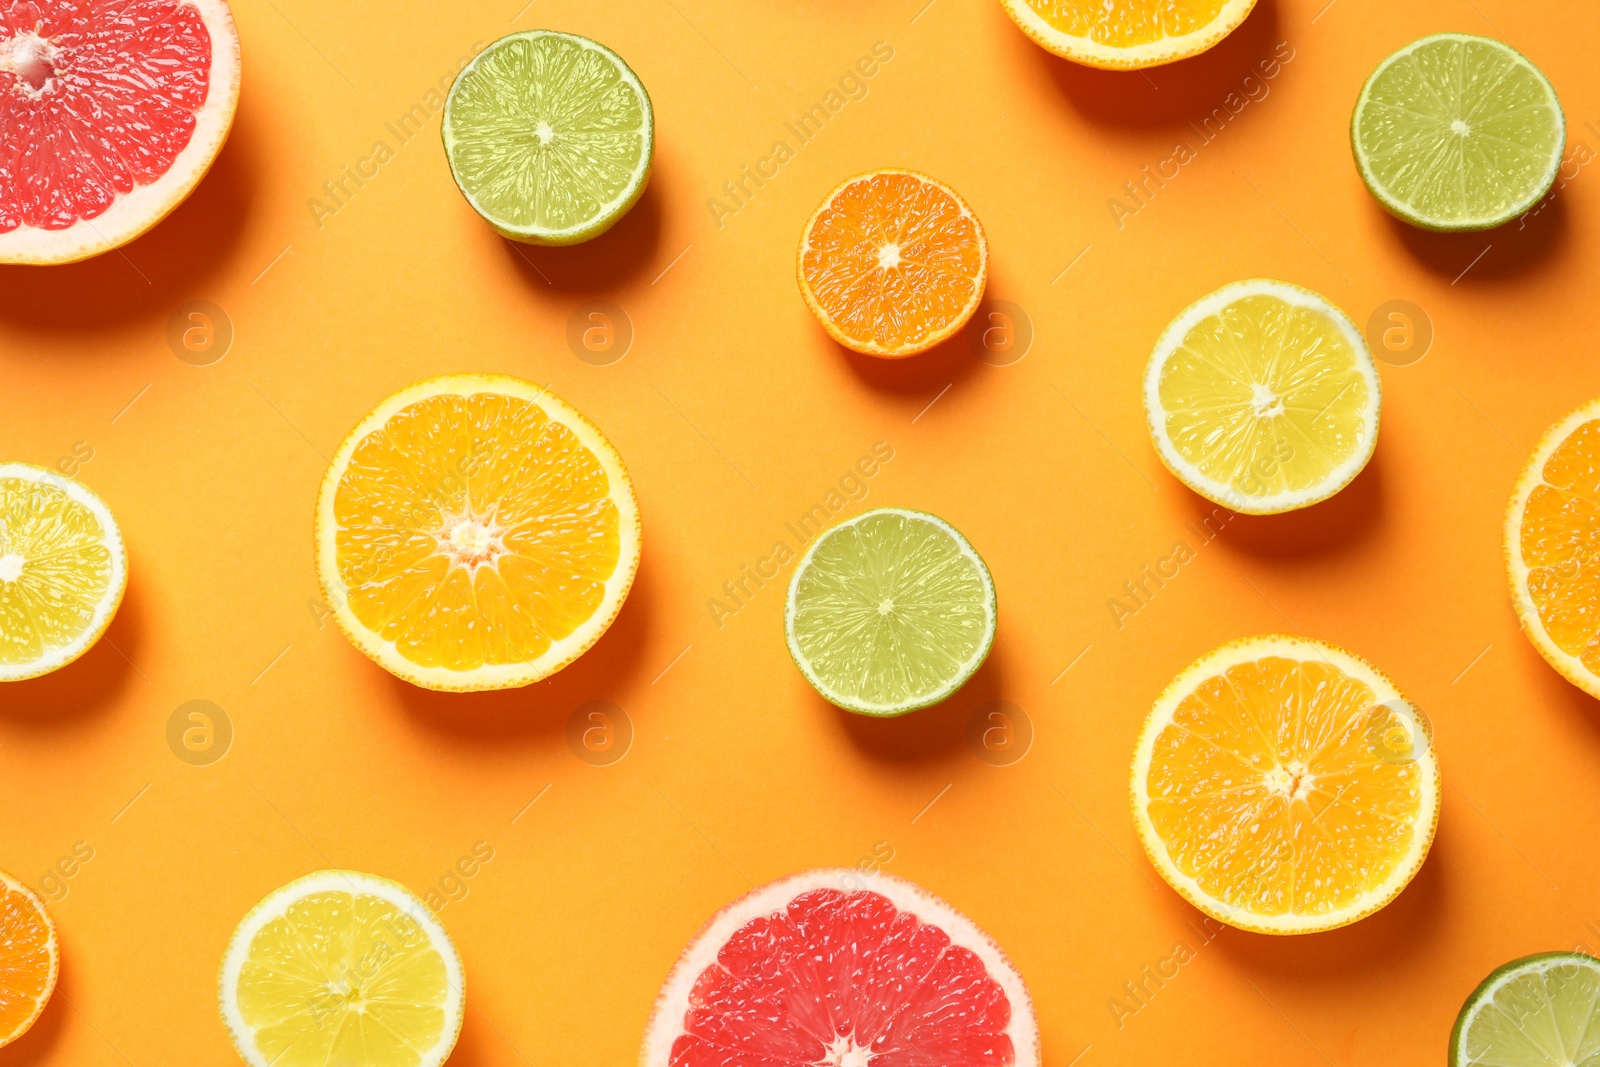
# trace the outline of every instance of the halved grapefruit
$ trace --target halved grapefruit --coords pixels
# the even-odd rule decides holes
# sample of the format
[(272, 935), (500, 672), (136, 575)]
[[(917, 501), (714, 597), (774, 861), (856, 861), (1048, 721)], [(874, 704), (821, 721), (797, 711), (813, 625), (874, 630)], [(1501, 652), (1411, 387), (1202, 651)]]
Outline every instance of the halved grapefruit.
[(240, 86), (240, 45), (227, 0), (0, 0), (0, 263), (51, 264), (77, 261), (120, 246), (143, 234), (182, 202), (210, 168), (231, 128)]
[(691, 942), (672, 971), (658, 999), (645, 1038), (640, 1067), (728, 1067), (735, 1064), (768, 1067), (1038, 1067), (1041, 1061), (1039, 1035), (1030, 997), (1020, 976), (997, 944), (965, 916), (914, 883), (889, 875), (846, 868), (811, 870), (761, 887), (719, 911)]

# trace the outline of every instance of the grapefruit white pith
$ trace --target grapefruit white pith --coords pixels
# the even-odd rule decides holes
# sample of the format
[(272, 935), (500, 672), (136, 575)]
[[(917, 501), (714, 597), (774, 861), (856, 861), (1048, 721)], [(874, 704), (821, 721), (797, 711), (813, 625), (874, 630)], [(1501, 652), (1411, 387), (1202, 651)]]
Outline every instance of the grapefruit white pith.
[(844, 868), (806, 871), (755, 890), (719, 911), (689, 944), (663, 986), (645, 1036), (640, 1067), (705, 1067), (758, 1062), (765, 1067), (981, 1067), (1039, 1067), (1041, 1056), (1037, 1024), (1025, 983), (995, 941), (954, 908), (911, 882), (885, 874)]
[(80, 260), (126, 244), (159, 222), (189, 195), (213, 163), (231, 128), (240, 86), (240, 44), (227, 0), (0, 0), (0, 264), (56, 264)]

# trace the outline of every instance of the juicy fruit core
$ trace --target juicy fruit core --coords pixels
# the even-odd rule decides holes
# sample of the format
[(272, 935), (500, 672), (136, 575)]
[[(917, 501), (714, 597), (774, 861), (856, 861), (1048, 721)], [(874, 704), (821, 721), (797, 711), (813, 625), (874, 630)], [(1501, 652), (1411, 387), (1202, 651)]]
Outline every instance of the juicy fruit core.
[(1487, 999), (1469, 1003), (1463, 1012), (1474, 1012), (1462, 1036), (1461, 1050), (1465, 1055), (1457, 1067), (1573, 1067), (1593, 1063), (1600, 1054), (1600, 1029), (1594, 1025), (1594, 1008), (1600, 996), (1600, 972), (1592, 960), (1581, 958), (1539, 960), (1521, 973), (1505, 978)]
[(110, 591), (116, 561), (105, 541), (107, 532), (93, 512), (57, 487), (20, 478), (0, 478), (0, 666), (19, 666), (34, 663), (79, 641), (93, 624), (97, 610)]
[(117, 4), (36, 3), (23, 0), (0, 0), (0, 124), (10, 150), (0, 164), (0, 234), (25, 226), (57, 231), (101, 216), (121, 197), (162, 177), (188, 145), (208, 93), (212, 40), (200, 13), (192, 4), (175, 0), (122, 0)]
[(941, 526), (920, 517), (880, 512), (826, 532), (796, 581), (792, 633), (803, 661), (826, 688), (826, 697), (849, 706), (888, 708), (927, 701), (960, 680), (987, 645), (993, 621), (981, 566)]
[(426, 931), (415, 919), (389, 901), (369, 894), (331, 891), (310, 894), (290, 904), (283, 914), (268, 920), (254, 935), (238, 977), (234, 1000), (260, 1054), (277, 1067), (324, 1067), (328, 1064), (357, 1063), (383, 1067), (416, 1067), (441, 1043), (447, 1021), (445, 1005), (454, 999), (445, 962)]
[(948, 192), (911, 174), (878, 174), (853, 182), (837, 193), (812, 222), (803, 245), (801, 268), (804, 280), (829, 323), (854, 343), (892, 352), (912, 350), (945, 333), (970, 313), (981, 293), (983, 261), (978, 223)]
[(1237, 299), (1193, 325), (1161, 367), (1157, 391), (1167, 433), (1178, 455), (1207, 478), (1251, 499), (1314, 490), (1356, 454), (1365, 433), (1373, 392), (1358, 366), (1356, 349), (1327, 314), (1271, 294), (1257, 294)]
[(694, 981), (682, 1027), (671, 1048), (672, 1067), (725, 1067), (732, 1062), (787, 1067), (911, 1067), (933, 1063), (954, 1067), (1009, 1067), (1017, 1058), (1008, 1030), (1012, 1009), (1004, 990), (972, 950), (953, 944), (944, 930), (901, 910), (879, 893), (822, 889), (802, 893), (780, 910), (753, 919), (733, 933)]
[(1436, 223), (1496, 221), (1529, 208), (1551, 183), (1562, 145), (1560, 110), (1544, 80), (1518, 55), (1497, 43), (1478, 40), (1437, 40), (1412, 48), (1376, 73), (1356, 118), (1357, 156), (1367, 180), (1414, 215)]
[(459, 670), (532, 662), (589, 620), (599, 607), (621, 556), (620, 519), (607, 474), (596, 455), (568, 428), (531, 400), (495, 393), (431, 396), (403, 408), (357, 444), (334, 493), (338, 574), (347, 587), (348, 605), (360, 622), (415, 665)]
[(1544, 463), (1540, 482), (1531, 491), (1524, 507), (1519, 536), (1520, 555), (1528, 568), (1527, 593), (1550, 640), (1561, 650), (1579, 659), (1587, 670), (1600, 675), (1600, 472), (1600, 419), (1582, 423), (1567, 436)]
[(477, 208), (498, 224), (521, 230), (544, 232), (572, 230), (605, 218), (634, 188), (651, 151), (645, 100), (615, 60), (591, 47), (560, 36), (544, 35), (533, 38), (513, 37), (488, 48), (453, 88), (446, 118), (448, 150), (456, 176)]
[(1024, 0), (1038, 15), (1060, 32), (1111, 47), (1122, 48), (1157, 42), (1164, 38), (1182, 36), (1204, 28), (1212, 23), (1229, 0)]
[(1411, 849), (1423, 803), (1423, 755), (1411, 746), (1395, 746), (1396, 731), (1412, 737), (1413, 715), (1403, 702), (1378, 703), (1371, 687), (1327, 662), (1271, 656), (1235, 665), (1199, 683), (1182, 698), (1156, 737), (1145, 783), (1151, 822), (1172, 863), (1210, 898), (1254, 916), (1319, 917), (1348, 907), (1389, 881)]

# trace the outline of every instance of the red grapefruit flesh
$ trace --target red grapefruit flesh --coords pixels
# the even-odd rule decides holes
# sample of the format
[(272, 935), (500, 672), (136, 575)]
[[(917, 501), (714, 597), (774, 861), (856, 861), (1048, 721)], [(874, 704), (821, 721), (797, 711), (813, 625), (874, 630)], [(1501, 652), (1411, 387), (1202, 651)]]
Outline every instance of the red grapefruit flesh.
[(1039, 1067), (1039, 1037), (1031, 1002), (1022, 979), (994, 941), (951, 906), (904, 879), (850, 869), (823, 869), (802, 873), (760, 888), (718, 912), (687, 947), (659, 996), (645, 1039), (641, 1067)]
[(226, 0), (0, 0), (0, 263), (65, 264), (126, 244), (161, 220), (188, 195), (212, 164), (230, 129), (239, 92), (240, 44)]

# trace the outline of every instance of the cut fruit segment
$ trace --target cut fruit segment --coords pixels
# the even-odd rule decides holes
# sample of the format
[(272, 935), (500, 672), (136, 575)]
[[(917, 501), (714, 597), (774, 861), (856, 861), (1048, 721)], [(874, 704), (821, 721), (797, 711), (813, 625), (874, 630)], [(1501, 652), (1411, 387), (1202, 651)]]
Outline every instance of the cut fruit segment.
[(699, 931), (678, 960), (660, 993), (645, 1035), (640, 1067), (728, 1067), (734, 1063), (775, 1067), (1036, 1067), (1040, 1062), (1039, 1034), (1026, 985), (997, 944), (965, 916), (917, 885), (886, 874), (847, 869), (808, 871), (762, 887), (722, 909)]
[(637, 500), (619, 455), (596, 427), (570, 406), (533, 383), (507, 376), (462, 374), (428, 379), (391, 396), (359, 423), (334, 455), (318, 498), (315, 529), (318, 573), (335, 618), (353, 643), (387, 670), (416, 685), (439, 690), (483, 690), (527, 685), (558, 671), (593, 645), (616, 617), (636, 575), (641, 544)]
[(28, 1031), (41, 1015), (56, 986), (59, 970), (59, 947), (54, 923), (44, 904), (32, 890), (11, 875), (0, 870), (0, 1048), (8, 1045)]
[(127, 584), (127, 559), (119, 528), (103, 500), (79, 483), (45, 468), (19, 463), (0, 464), (0, 682), (28, 679), (52, 672), (78, 659), (102, 637), (120, 606)]
[(1467, 999), (1450, 1034), (1449, 1067), (1562, 1067), (1594, 1063), (1600, 1055), (1600, 961), (1580, 953), (1550, 952), (1517, 959), (1494, 970)]
[(129, 243), (162, 219), (189, 195), (215, 160), (231, 128), (239, 91), (241, 50), (226, 0), (121, 0), (115, 3), (42, 2), (0, 5), (0, 263), (65, 264)]
[(1600, 475), (1600, 399), (1577, 409), (1548, 430), (1527, 463), (1513, 491), (1505, 523), (1503, 546), (1514, 607), (1523, 629), (1541, 655), (1566, 678), (1592, 696), (1600, 697)]
[(464, 1008), (462, 961), (445, 930), (421, 900), (397, 882), (355, 871), (327, 870), (307, 875), (272, 892), (246, 915), (232, 937), (222, 963), (219, 986), (220, 1012), (237, 1051), (253, 1067), (437, 1067), (447, 1059), (459, 1036)]
[(1422, 38), (1386, 58), (1364, 84), (1352, 117), (1352, 147), (1363, 182), (1384, 207), (1399, 218), (1425, 229), (1448, 231), (1483, 230), (1504, 224), (1529, 210), (1549, 191), (1561, 167), (1566, 137), (1564, 116), (1552, 85), (1527, 58), (1506, 44), (1479, 36), (1449, 33)]
[(799, 562), (789, 587), (785, 618), (788, 647), (800, 671), (824, 698), (848, 711), (877, 716), (900, 715), (938, 702), (957, 691), (986, 660), (994, 639), (997, 612), (994, 586), (986, 564), (961, 534), (937, 516), (905, 509), (881, 508), (836, 525), (819, 535)]
[(536, 29), (509, 35), (486, 47), (456, 78), (445, 105), (441, 132), (454, 179), (471, 206), (506, 238), (542, 245), (571, 245), (599, 236), (629, 211), (645, 190), (653, 160), (653, 117), (650, 99), (636, 75), (616, 53), (587, 37)]
[(1194, 56), (1214, 46), (1243, 22), (1255, 5), (1255, 0), (1000, 0), (1005, 9), (1031, 39), (1053, 53), (1082, 64), (1107, 69), (1129, 69), (1150, 67)]
[(1336, 494), (1366, 466), (1376, 445), (1382, 392), (1375, 363), (1360, 332), (1340, 310), (1312, 291), (1281, 281), (1254, 279), (1229, 284), (1193, 304), (1170, 323), (1158, 341), (1145, 371), (1145, 408), (1155, 445), (1166, 467), (1193, 491), (1235, 512), (1269, 515), (1308, 506)]
[(1308, 639), (1271, 635), (1235, 641), (1208, 654), (1181, 672), (1156, 703), (1137, 744), (1132, 773), (1132, 803), (1141, 843), (1159, 872), (1186, 900), (1221, 922), (1260, 933), (1306, 933), (1344, 926), (1376, 911), (1398, 895), (1419, 869), (1433, 840), (1439, 805), (1439, 777), (1430, 724), (1380, 672), (1342, 648)]
[(951, 337), (967, 323), (982, 298), (987, 276), (988, 249), (983, 230), (970, 206), (948, 186), (914, 171), (886, 169), (852, 178), (834, 189), (808, 221), (800, 245), (797, 271), (801, 296), (833, 339), (856, 352), (883, 357), (903, 357), (920, 353)]

